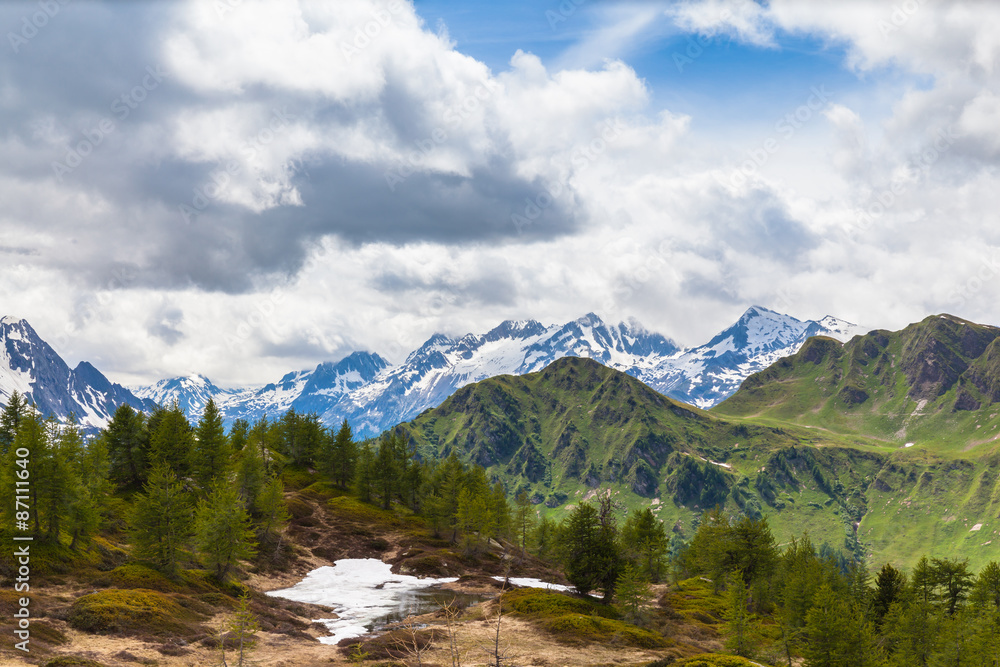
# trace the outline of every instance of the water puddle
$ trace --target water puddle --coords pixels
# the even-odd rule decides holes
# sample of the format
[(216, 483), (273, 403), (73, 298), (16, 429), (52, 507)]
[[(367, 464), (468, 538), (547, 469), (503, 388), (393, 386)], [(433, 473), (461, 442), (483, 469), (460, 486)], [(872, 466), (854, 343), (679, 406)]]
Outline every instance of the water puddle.
[[(332, 636), (320, 638), (322, 643), (335, 644), (344, 639), (363, 635), (389, 623), (438, 609), (441, 601), (464, 596), (439, 589), (441, 584), (457, 581), (457, 578), (421, 578), (391, 573), (391, 566), (376, 559), (344, 559), (335, 562), (334, 566), (321, 567), (309, 573), (304, 580), (290, 588), (266, 593), (273, 596), (301, 602), (325, 605), (335, 609), (338, 618), (315, 620), (327, 626)], [(460, 598), (460, 603), (469, 601)]]

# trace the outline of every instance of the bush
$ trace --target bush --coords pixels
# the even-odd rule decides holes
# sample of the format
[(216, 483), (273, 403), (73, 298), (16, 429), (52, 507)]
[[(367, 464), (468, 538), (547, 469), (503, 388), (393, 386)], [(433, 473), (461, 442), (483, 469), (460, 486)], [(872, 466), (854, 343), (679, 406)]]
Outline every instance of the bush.
[(104, 664), (89, 659), (72, 656), (62, 656), (53, 659), (45, 663), (43, 667), (104, 667)]

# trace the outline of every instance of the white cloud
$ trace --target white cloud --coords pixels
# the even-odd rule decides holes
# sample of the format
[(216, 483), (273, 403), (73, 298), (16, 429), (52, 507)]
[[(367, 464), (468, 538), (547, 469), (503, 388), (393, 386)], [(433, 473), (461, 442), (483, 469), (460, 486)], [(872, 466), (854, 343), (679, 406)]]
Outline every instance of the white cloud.
[[(804, 317), (840, 316), (874, 326), (897, 327), (939, 310), (996, 323), (1000, 278), (976, 278), (1000, 246), (993, 219), (1000, 202), (996, 171), (1000, 93), (996, 72), (998, 11), (988, 4), (922, 4), (904, 20), (872, 3), (692, 2), (674, 6), (671, 18), (686, 31), (729, 35), (745, 44), (773, 50), (787, 34), (806, 34), (846, 47), (849, 67), (861, 77), (903, 79), (903, 93), (874, 111), (838, 98), (737, 184), (717, 176), (739, 168), (766, 138), (722, 142), (698, 114), (653, 107), (654, 92), (628, 64), (629, 40), (643, 41), (660, 29), (651, 11), (618, 12), (607, 30), (590, 35), (556, 65), (521, 51), (498, 73), (455, 49), (446, 34), (428, 30), (409, 3), (392, 12), (377, 0), (283, 3), (246, 0), (220, 18), (213, 3), (172, 4), (156, 29), (122, 45), (135, 68), (96, 58), (111, 83), (83, 78), (86, 95), (18, 69), (5, 82), (0, 113), (12, 114), (0, 146), (9, 162), (0, 172), (4, 312), (25, 316), (72, 361), (87, 359), (118, 379), (134, 382), (199, 371), (226, 385), (272, 381), (287, 371), (367, 348), (397, 360), (435, 331), (457, 334), (488, 329), (505, 317), (566, 321), (593, 309), (611, 320), (632, 317), (687, 344), (700, 343), (754, 302)], [(170, 78), (73, 173), (57, 180), (50, 168), (149, 62), (163, 63)], [(193, 224), (184, 224), (177, 207), (233, 163), (237, 167)], [(405, 174), (394, 190), (386, 186), (386, 173)], [(531, 220), (518, 235), (512, 215)]]

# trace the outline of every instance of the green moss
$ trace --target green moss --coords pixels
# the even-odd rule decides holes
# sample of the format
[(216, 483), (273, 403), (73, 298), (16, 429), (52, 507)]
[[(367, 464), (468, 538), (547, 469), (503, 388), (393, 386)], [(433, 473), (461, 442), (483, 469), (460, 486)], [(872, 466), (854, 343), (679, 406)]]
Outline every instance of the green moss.
[(122, 589), (148, 589), (163, 592), (173, 592), (177, 590), (177, 585), (169, 580), (166, 576), (154, 569), (137, 563), (131, 563), (117, 567), (105, 575), (110, 587)]
[(562, 641), (581, 641), (589, 643), (610, 643), (651, 649), (667, 647), (668, 643), (663, 637), (646, 630), (621, 621), (591, 615), (573, 614), (566, 614), (542, 621), (542, 627)]
[(540, 618), (558, 616), (566, 614), (595, 614), (602, 617), (613, 619), (621, 618), (618, 612), (610, 606), (601, 604), (592, 600), (571, 596), (564, 593), (537, 588), (522, 588), (505, 592), (503, 596), (503, 608), (529, 617)]
[(313, 514), (314, 510), (313, 506), (297, 495), (286, 499), (286, 505), (292, 518), (297, 520), (309, 517)]
[(120, 589), (108, 589), (78, 598), (72, 605), (68, 617), (69, 624), (76, 629), (87, 632), (156, 635), (187, 635), (193, 630), (192, 625), (201, 615), (183, 607), (173, 598), (157, 591), (141, 589), (124, 590)]
[(315, 476), (306, 469), (299, 467), (288, 467), (282, 473), (282, 479), (285, 489), (289, 491), (297, 491), (306, 488), (315, 482)]
[(62, 656), (45, 662), (43, 667), (104, 667), (103, 664), (93, 660), (74, 656)]
[(703, 654), (686, 659), (679, 662), (675, 663), (677, 667), (751, 667), (756, 664), (744, 658), (735, 656), (718, 654)]

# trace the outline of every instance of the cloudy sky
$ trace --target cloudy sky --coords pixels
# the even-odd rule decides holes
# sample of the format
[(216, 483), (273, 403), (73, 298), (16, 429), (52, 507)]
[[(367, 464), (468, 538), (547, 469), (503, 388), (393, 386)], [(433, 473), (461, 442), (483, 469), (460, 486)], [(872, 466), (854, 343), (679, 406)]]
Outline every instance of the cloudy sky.
[(443, 0), (198, 0), (166, 3), (39, 0), (0, 5), (0, 304), (2, 313), (27, 318), (71, 365), (86, 358), (118, 382), (133, 384), (199, 371), (224, 386), (262, 383), (358, 349), (374, 350), (396, 363), (434, 332), (483, 332), (507, 317), (565, 323), (592, 310), (610, 322), (633, 318), (683, 344), (699, 344), (755, 303), (805, 319), (829, 314), (872, 327), (897, 328), (939, 311), (1000, 325), (1000, 5), (985, 1), (818, 2), (774, 0), (452, 2)]

